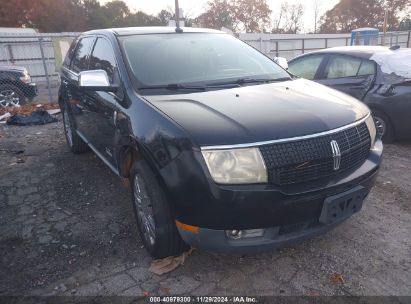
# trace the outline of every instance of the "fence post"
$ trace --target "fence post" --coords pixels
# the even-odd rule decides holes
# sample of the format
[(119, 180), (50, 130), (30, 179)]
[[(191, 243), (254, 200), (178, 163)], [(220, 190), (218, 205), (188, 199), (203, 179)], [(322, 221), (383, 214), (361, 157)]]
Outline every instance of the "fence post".
[(260, 39), (260, 52), (263, 52), (263, 40), (261, 36)]
[(410, 25), (410, 30), (408, 32), (407, 47), (410, 48), (411, 48), (411, 22)]
[(325, 38), (325, 48), (328, 48), (328, 38)]
[(280, 56), (279, 55), (279, 49), (278, 40), (275, 41), (276, 49), (276, 57)]
[(11, 44), (7, 44), (6, 47), (7, 45), (7, 50), (9, 55), (8, 57), (8, 61), (12, 64), (14, 64), (14, 57)]
[(53, 101), (51, 89), (50, 85), (50, 81), (47, 68), (46, 61), (44, 53), (43, 44), (42, 45), (43, 38), (41, 37), (39, 37), (39, 43), (41, 55), (42, 60), (43, 64), (43, 66), (46, 78), (47, 88), (48, 88), (49, 100), (51, 102)]
[(302, 54), (306, 53), (305, 52), (305, 40), (306, 39), (302, 38)]

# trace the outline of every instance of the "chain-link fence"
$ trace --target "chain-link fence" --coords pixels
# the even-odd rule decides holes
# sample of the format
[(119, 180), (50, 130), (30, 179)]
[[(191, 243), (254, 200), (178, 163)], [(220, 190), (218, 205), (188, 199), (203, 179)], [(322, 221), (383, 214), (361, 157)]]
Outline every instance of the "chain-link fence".
[[(351, 34), (279, 34), (257, 33), (240, 33), (239, 38), (262, 52), (271, 58), (278, 57), (284, 57), (289, 59), (305, 53), (326, 48), (341, 46), (349, 46), (351, 43)], [(377, 41), (376, 41), (378, 45), (392, 46), (397, 45), (401, 47), (411, 47), (411, 31), (402, 31), (400, 32), (395, 32), (379, 33)]]
[(65, 55), (72, 41), (79, 34), (73, 33), (24, 35), (18, 34), (4, 34), (0, 33), (0, 106), (19, 104), (32, 100), (39, 102), (56, 102), (57, 98), (59, 82), (58, 72)]

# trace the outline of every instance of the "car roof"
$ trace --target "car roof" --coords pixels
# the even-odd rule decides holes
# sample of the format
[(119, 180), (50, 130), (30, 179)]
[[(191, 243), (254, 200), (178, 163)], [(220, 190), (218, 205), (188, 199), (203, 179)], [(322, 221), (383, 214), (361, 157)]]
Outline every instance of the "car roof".
[(343, 46), (341, 47), (336, 47), (319, 50), (304, 54), (300, 56), (296, 57), (296, 58), (309, 54), (319, 54), (323, 53), (332, 54), (341, 54), (350, 55), (363, 58), (368, 59), (377, 53), (385, 52), (390, 48), (383, 46)]
[[(111, 33), (117, 36), (135, 35), (154, 34), (165, 34), (176, 33), (176, 27), (158, 26), (155, 27), (137, 27), (115, 28), (104, 29), (98, 30), (94, 30), (83, 33), (84, 35), (89, 34), (96, 34)], [(217, 30), (202, 28), (182, 27), (182, 33), (218, 33), (223, 34), (224, 32)]]
[(0, 71), (24, 71), (25, 69), (25, 67), (17, 66), (0, 66)]

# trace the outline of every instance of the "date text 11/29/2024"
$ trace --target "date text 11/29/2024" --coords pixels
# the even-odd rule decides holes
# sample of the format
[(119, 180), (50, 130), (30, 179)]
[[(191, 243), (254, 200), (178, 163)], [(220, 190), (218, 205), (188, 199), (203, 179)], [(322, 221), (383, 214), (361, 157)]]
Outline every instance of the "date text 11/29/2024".
[(188, 296), (155, 296), (149, 298), (149, 303), (208, 303), (257, 303), (259, 302), (256, 297), (240, 296), (229, 296), (231, 297), (223, 296), (196, 296), (192, 297)]

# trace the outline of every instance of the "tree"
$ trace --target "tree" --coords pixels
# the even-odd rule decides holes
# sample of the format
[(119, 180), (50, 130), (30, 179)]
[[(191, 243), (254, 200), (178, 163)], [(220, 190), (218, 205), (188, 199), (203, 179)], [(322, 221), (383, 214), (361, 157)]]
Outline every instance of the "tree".
[(207, 11), (199, 16), (195, 19), (195, 23), (199, 24), (200, 26), (205, 27), (211, 28), (220, 29), (224, 27), (231, 29), (233, 29), (234, 19), (234, 13), (231, 2), (228, 0), (214, 0), (207, 3)]
[(125, 22), (126, 18), (130, 15), (130, 11), (126, 3), (120, 0), (113, 0), (115, 1), (107, 2), (103, 7), (104, 13), (108, 20), (110, 20), (113, 27), (120, 27), (125, 26)]
[(12, 1), (8, 0), (0, 0), (0, 14), (1, 26), (8, 27), (20, 27), (26, 25), (29, 19), (30, 19), (30, 15), (36, 4), (34, 1), (28, 0), (16, 0)]
[(409, 14), (403, 18), (400, 22), (398, 30), (402, 31), (411, 30), (411, 14)]
[(319, 24), (319, 20), (320, 16), (321, 5), (320, 0), (312, 0), (312, 4), (314, 15), (314, 33), (317, 33)]
[(137, 11), (139, 12), (133, 13), (128, 15), (123, 19), (122, 26), (128, 27), (137, 26), (158, 26), (162, 25), (161, 20), (157, 17), (149, 15), (141, 11)]
[(202, 26), (219, 29), (223, 27), (229, 28), (235, 32), (243, 31), (250, 32), (263, 32), (268, 24), (269, 24), (271, 11), (266, 0), (210, 0), (207, 5), (207, 11), (198, 17), (197, 17), (195, 21)]
[(86, 27), (87, 18), (84, 9), (80, 0), (37, 0), (31, 11), (25, 26), (35, 28), (42, 32), (53, 32), (76, 31), (83, 31)]
[(83, 5), (85, 10), (87, 21), (87, 29), (105, 28), (110, 27), (111, 23), (111, 20), (109, 20), (105, 13), (104, 9), (97, 0), (84, 0)]
[(388, 21), (388, 30), (396, 30), (399, 26), (399, 17), (403, 11), (410, 7), (410, 3), (409, 0), (342, 0), (327, 12), (321, 19), (321, 32), (349, 32), (356, 28), (367, 27), (373, 27), (382, 29), (383, 25), (385, 11), (387, 11)]
[(157, 17), (160, 21), (162, 25), (168, 25), (170, 19), (171, 20), (173, 16), (173, 14), (167, 10), (164, 9), (160, 11), (160, 12), (157, 16)]
[(270, 22), (270, 18), (271, 10), (268, 5), (266, 0), (232, 0), (232, 6), (235, 12), (234, 25), (234, 31), (237, 32), (243, 28), (246, 32), (264, 32), (266, 27)]
[(296, 34), (301, 28), (301, 23), (304, 12), (302, 4), (293, 4), (291, 5), (287, 2), (282, 2), (280, 9), (277, 14), (277, 15), (274, 19), (273, 27), (271, 31), (273, 33), (291, 33)]
[(304, 13), (302, 4), (294, 4), (292, 5), (288, 15), (289, 16), (288, 21), (289, 19), (288, 24), (286, 30), (287, 33), (291, 33), (295, 34), (300, 30), (302, 17)]

